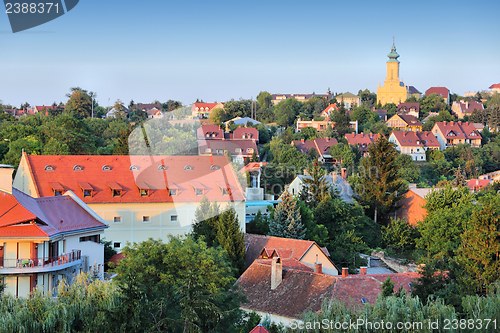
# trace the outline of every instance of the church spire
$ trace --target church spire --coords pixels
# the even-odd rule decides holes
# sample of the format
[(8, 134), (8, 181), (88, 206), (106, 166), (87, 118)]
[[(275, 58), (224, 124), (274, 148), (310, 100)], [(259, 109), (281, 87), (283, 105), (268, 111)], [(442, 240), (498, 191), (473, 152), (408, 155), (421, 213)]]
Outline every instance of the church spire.
[(393, 44), (390, 53), (388, 54), (389, 62), (398, 62), (399, 55), (396, 50), (395, 42), (395, 38), (393, 36)]

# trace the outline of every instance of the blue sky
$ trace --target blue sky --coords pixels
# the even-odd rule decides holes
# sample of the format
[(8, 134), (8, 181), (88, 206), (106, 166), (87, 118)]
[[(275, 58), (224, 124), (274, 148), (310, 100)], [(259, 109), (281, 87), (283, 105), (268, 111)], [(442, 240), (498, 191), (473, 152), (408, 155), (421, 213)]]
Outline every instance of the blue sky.
[(65, 95), (73, 85), (97, 92), (99, 103), (108, 105), (119, 99), (125, 102), (176, 99), (188, 104), (199, 98), (210, 101), (255, 97), (261, 89), (273, 92), (325, 92), (329, 86), (333, 92), (352, 91), (366, 88), (375, 91), (384, 78), (386, 57), (395, 36), (401, 63), (401, 79), (423, 91), (430, 86), (443, 85), (460, 94), (470, 90), (480, 90), (500, 81), (499, 1), (389, 1), (385, 0), (347, 1), (306, 1), (254, 0), (250, 1), (80, 0), (79, 5), (62, 17), (28, 31), (12, 34), (6, 14), (0, 13), (1, 60), (0, 65), (0, 101), (17, 105), (27, 100), (32, 104), (47, 104), (66, 100)]

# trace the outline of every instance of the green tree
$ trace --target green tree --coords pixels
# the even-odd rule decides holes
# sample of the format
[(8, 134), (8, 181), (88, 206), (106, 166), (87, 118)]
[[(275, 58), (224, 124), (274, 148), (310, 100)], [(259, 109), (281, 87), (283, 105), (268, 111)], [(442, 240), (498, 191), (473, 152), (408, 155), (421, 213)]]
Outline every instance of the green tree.
[(359, 159), (356, 153), (353, 148), (349, 145), (341, 142), (336, 145), (330, 146), (330, 152), (331, 156), (337, 160), (341, 161), (340, 165), (350, 170), (354, 170), (354, 167), (358, 164)]
[(78, 118), (85, 118), (91, 116), (92, 108), (92, 103), (93, 103), (91, 95), (85, 90), (78, 87), (70, 88), (70, 92), (67, 96), (69, 99), (65, 106), (65, 112), (70, 114)]
[(395, 251), (400, 251), (405, 252), (410, 251), (415, 249), (415, 240), (418, 235), (416, 229), (410, 225), (408, 223), (406, 220), (397, 218), (392, 220), (392, 217), (388, 225), (382, 227), (382, 238), (385, 245), (389, 248)]
[(297, 204), (297, 200), (285, 190), (282, 195), (282, 200), (276, 207), (269, 225), (269, 234), (272, 236), (300, 239), (304, 239), (306, 232), (305, 228), (301, 221), (300, 209)]
[(331, 116), (331, 120), (335, 123), (333, 130), (334, 134), (334, 137), (338, 140), (342, 139), (346, 133), (347, 133), (351, 132), (349, 115), (347, 113), (343, 103), (342, 103), (339, 108), (339, 109), (334, 111)]
[(389, 276), (383, 283), (382, 286), (382, 296), (385, 297), (393, 296), (394, 294), (394, 284), (390, 278)]
[(373, 214), (375, 222), (383, 225), (388, 223), (390, 214), (399, 208), (399, 203), (401, 199), (407, 191), (407, 187), (403, 179), (400, 175), (397, 162), (398, 153), (392, 144), (382, 135), (379, 139), (368, 147), (368, 156), (361, 159), (360, 170), (360, 180), (356, 185), (356, 191), (360, 198), (362, 204), (367, 206), (369, 214)]
[(481, 198), (479, 205), (475, 210), (463, 233), (461, 235), (461, 243), (457, 253), (457, 261), (463, 268), (462, 283), (467, 286), (474, 292), (482, 294), (486, 294), (487, 288), (493, 283), (500, 280), (500, 194), (493, 194), (488, 196)]
[(244, 235), (240, 228), (240, 224), (235, 210), (231, 208), (225, 211), (219, 215), (216, 234), (216, 241), (227, 253), (231, 261), (240, 274), (243, 273), (244, 268), (245, 248)]
[(206, 197), (203, 197), (200, 203), (195, 212), (195, 219), (193, 222), (193, 227), (192, 234), (195, 239), (199, 239), (202, 237), (208, 246), (213, 246), (216, 244), (218, 223), (220, 212), (219, 206), (216, 202), (210, 203)]
[(210, 114), (209, 118), (211, 123), (218, 125), (222, 124), (224, 121), (229, 120), (227, 116), (226, 118), (225, 112), (223, 108), (214, 108), (210, 113)]
[(303, 104), (294, 98), (290, 98), (285, 100), (278, 103), (274, 108), (275, 112), (276, 120), (279, 125), (284, 127), (293, 126), (296, 119), (302, 110)]
[(305, 201), (312, 209), (320, 202), (332, 196), (330, 186), (325, 178), (326, 172), (319, 164), (317, 161), (314, 161), (307, 170), (307, 175), (303, 177), (303, 186), (302, 190), (300, 194), (301, 199)]
[(269, 92), (265, 91), (261, 91), (257, 96), (257, 100), (259, 108), (260, 109), (267, 109), (271, 107), (272, 105), (272, 96)]
[(115, 323), (117, 331), (142, 332), (160, 331), (165, 332), (234, 332), (234, 324), (242, 318), (239, 308), (240, 298), (233, 289), (234, 282), (233, 269), (225, 251), (220, 248), (210, 248), (201, 240), (196, 241), (189, 237), (183, 240), (172, 238), (168, 243), (152, 240), (128, 246), (123, 250), (124, 258), (116, 269), (117, 276), (115, 280), (122, 294), (121, 303), (122, 320)]

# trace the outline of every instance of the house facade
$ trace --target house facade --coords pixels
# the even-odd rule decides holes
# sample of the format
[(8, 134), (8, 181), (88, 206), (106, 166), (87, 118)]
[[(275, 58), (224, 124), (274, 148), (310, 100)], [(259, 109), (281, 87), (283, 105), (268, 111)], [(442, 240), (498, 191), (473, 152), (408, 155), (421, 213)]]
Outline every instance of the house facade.
[(192, 117), (198, 119), (208, 119), (210, 115), (211, 111), (217, 108), (222, 108), (224, 107), (223, 103), (213, 102), (214, 103), (196, 102), (192, 105)]
[(314, 97), (317, 97), (326, 99), (330, 99), (332, 96), (331, 92), (327, 92), (326, 94), (318, 94), (314, 93), (310, 94), (280, 94), (282, 93), (276, 94), (272, 94), (272, 100), (273, 105), (275, 105), (287, 99), (295, 99), (301, 102), (304, 102)]
[(442, 150), (446, 149), (447, 147), (454, 146), (461, 144), (468, 144), (474, 147), (480, 147), (482, 138), (481, 135), (477, 129), (472, 123), (468, 122), (452, 122), (436, 122), (432, 130), (432, 132), (437, 138), (440, 144)]
[(422, 123), (415, 117), (410, 115), (396, 114), (386, 121), (386, 125), (390, 128), (401, 131), (412, 131), (416, 132), (418, 131), (422, 131)]
[(72, 193), (56, 197), (46, 198), (33, 198), (12, 187), (12, 169), (0, 168), (0, 175), (4, 180), (0, 189), (0, 283), (5, 284), (5, 293), (17, 297), (28, 297), (35, 288), (48, 295), (53, 295), (59, 282), (63, 279), (70, 283), (77, 274), (90, 271), (98, 276), (102, 277), (104, 266), (104, 245), (100, 243), (101, 236), (107, 227), (100, 217)]
[(393, 131), (389, 138), (389, 142), (393, 143), (398, 151), (403, 154), (411, 156), (412, 160), (422, 162), (426, 161), (426, 152), (429, 150), (440, 150), (440, 144), (439, 142), (432, 132), (428, 131), (421, 132), (403, 131)]
[(400, 114), (405, 115), (409, 115), (414, 117), (419, 118), (420, 112), (420, 104), (417, 102), (407, 102), (403, 103), (400, 103), (397, 107), (397, 113)]
[(466, 116), (470, 116), (477, 111), (484, 110), (484, 107), (482, 103), (477, 101), (466, 101), (462, 100), (460, 101), (454, 101), (451, 108), (452, 112), (459, 118), (457, 119), (462, 119)]
[(345, 108), (350, 109), (361, 104), (361, 100), (359, 96), (356, 95), (349, 92), (341, 94), (335, 96), (335, 100), (336, 99), (338, 103), (344, 104)]
[(347, 133), (345, 134), (345, 138), (350, 146), (355, 146), (359, 149), (363, 156), (366, 156), (368, 152), (368, 146), (372, 143), (376, 141), (380, 136), (379, 134), (367, 133), (366, 134), (362, 132), (358, 134), (354, 133)]
[(318, 161), (325, 163), (331, 163), (336, 164), (340, 162), (333, 159), (330, 153), (330, 148), (338, 143), (335, 138), (315, 138), (317, 139), (307, 140), (303, 139), (299, 140), (295, 140), (291, 142), (291, 145), (297, 148), (301, 153), (310, 155), (311, 151), (316, 153), (318, 157)]
[(245, 231), (245, 203), (244, 192), (236, 174), (229, 160), (223, 156), (70, 156), (28, 155), (24, 152), (14, 182), (14, 187), (36, 198), (58, 196), (70, 190), (106, 221), (109, 227), (105, 232), (106, 239), (111, 241), (114, 248), (119, 251), (129, 242), (140, 242), (151, 238), (167, 240), (169, 236), (181, 236), (190, 232), (195, 215), (195, 211), (203, 197), (220, 205), (222, 210), (231, 207), (235, 209), (240, 222), (241, 229)]

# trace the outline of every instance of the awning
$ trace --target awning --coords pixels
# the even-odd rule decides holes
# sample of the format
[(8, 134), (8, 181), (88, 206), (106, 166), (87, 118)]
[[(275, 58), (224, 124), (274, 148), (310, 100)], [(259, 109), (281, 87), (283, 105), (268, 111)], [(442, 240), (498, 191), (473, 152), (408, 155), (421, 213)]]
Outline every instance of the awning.
[(112, 182), (108, 183), (108, 186), (113, 190), (120, 190), (124, 189), (117, 183), (115, 182)]
[(53, 190), (54, 191), (58, 191), (63, 192), (65, 190), (62, 184), (61, 184), (57, 182), (51, 182), (50, 185)]
[(80, 182), (78, 183), (81, 189), (84, 190), (92, 191), (94, 190), (92, 186), (89, 183), (85, 182)]

